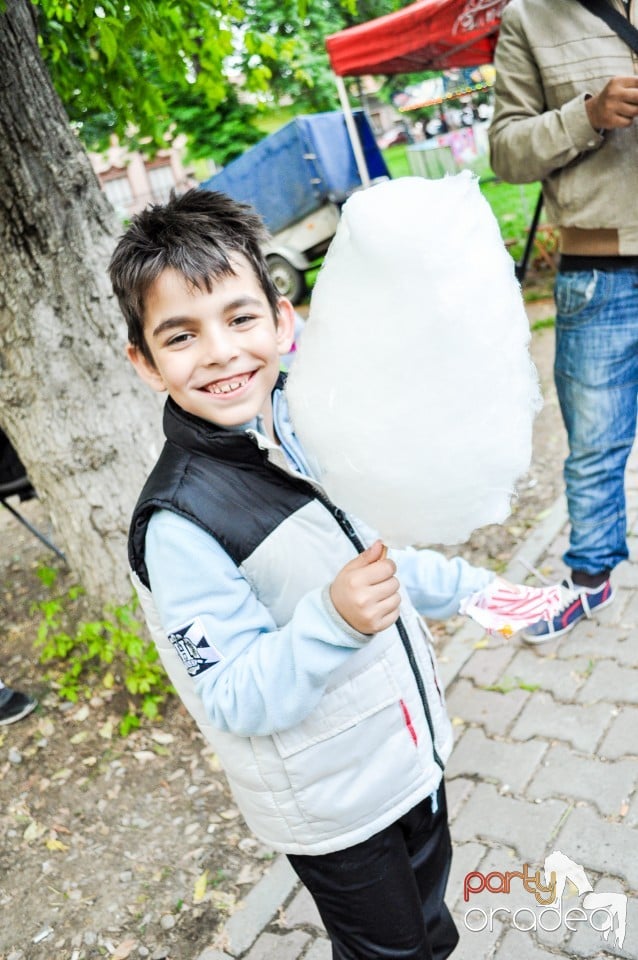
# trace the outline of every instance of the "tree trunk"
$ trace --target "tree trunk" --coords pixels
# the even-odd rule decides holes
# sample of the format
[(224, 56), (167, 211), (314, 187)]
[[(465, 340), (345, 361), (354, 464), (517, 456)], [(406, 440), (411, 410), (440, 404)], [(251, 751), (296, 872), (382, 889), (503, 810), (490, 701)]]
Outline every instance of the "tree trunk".
[(6, 12), (0, 19), (0, 355), (0, 421), (22, 461), (53, 522), (57, 538), (77, 576), (92, 597), (99, 601), (128, 599), (130, 591), (127, 577), (126, 534), (130, 514), (144, 479), (161, 446), (160, 409), (156, 398), (136, 377), (124, 355), (126, 330), (107, 275), (107, 264), (121, 227), (101, 190), (82, 146), (73, 132), (38, 50), (32, 5), (26, 0), (8, 0)]

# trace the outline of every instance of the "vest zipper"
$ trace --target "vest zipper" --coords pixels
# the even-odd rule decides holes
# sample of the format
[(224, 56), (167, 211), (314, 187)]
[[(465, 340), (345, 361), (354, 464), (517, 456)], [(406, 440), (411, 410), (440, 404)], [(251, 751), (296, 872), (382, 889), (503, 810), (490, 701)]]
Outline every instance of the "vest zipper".
[[(296, 476), (269, 459), (267, 449), (260, 448), (271, 468), (285, 475), (288, 479), (310, 488), (316, 498), (334, 517), (353, 545), (360, 554), (366, 549), (344, 511), (333, 503), (326, 495), (318, 484), (300, 474)], [(407, 631), (400, 616), (395, 623), (411, 670), (415, 681), (430, 734), (433, 752), (433, 758), (443, 772), (445, 766), (436, 748), (434, 727), (423, 679)], [(255, 437), (249, 434), (254, 443), (259, 446)]]
[[(415, 680), (429, 730), (432, 744), (434, 761), (444, 771), (444, 764), (436, 748), (434, 727), (423, 679), (407, 631), (403, 622), (400, 617), (395, 622), (407, 659)], [(324, 495), (320, 494), (318, 498), (333, 515), (350, 540), (360, 553), (366, 549), (343, 510), (337, 507)]]

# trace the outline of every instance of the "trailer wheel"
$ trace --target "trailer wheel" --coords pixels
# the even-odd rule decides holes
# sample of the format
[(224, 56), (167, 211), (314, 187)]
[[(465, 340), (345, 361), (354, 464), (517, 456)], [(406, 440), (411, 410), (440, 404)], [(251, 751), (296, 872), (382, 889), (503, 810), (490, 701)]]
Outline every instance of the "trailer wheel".
[(298, 304), (305, 294), (307, 289), (305, 275), (284, 258), (278, 255), (271, 255), (267, 260), (270, 275), (280, 296), (288, 298), (294, 305)]

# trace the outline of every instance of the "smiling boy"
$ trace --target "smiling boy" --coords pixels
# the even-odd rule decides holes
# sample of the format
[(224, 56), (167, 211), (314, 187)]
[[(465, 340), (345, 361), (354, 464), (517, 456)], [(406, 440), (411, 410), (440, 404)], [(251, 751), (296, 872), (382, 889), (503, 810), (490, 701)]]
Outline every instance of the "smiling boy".
[(374, 534), (331, 502), (311, 472), (288, 415), (278, 363), (293, 343), (294, 309), (276, 293), (261, 252), (264, 229), (252, 210), (220, 194), (195, 190), (138, 214), (120, 241), (111, 262), (111, 278), (128, 325), (130, 361), (150, 388), (169, 393), (164, 416), (166, 445), (139, 498), (131, 523), (129, 554), (134, 579), (151, 632), (174, 686), (221, 760), (237, 802), (249, 826), (264, 843), (285, 854), (314, 897), (330, 937), (335, 960), (367, 960), (402, 957), (406, 960), (444, 960), (459, 938), (443, 899), (451, 852), (442, 776), (453, 739), (429, 641), (418, 613), (440, 619), (456, 612), (463, 598), (487, 585), (493, 574), (429, 551), (402, 550), (388, 557)]
[(209, 291), (196, 288), (176, 270), (169, 268), (160, 275), (149, 290), (145, 304), (145, 336), (150, 356), (129, 343), (128, 355), (139, 374), (153, 389), (167, 392), (183, 410), (223, 427), (232, 427), (262, 417), (266, 433), (273, 440), (271, 393), (279, 372), (279, 357), (290, 351), (294, 330), (294, 310), (289, 301), (282, 299), (277, 303), (277, 323), (273, 323), (273, 309), (247, 260), (237, 252), (230, 261), (231, 271), (222, 284)]

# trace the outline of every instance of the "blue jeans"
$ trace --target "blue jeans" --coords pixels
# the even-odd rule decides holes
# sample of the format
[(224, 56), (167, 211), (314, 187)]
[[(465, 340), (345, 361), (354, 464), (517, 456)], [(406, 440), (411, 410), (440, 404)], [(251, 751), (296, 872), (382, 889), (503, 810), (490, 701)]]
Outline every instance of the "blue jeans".
[(571, 530), (569, 547), (563, 559), (571, 569), (593, 574), (612, 569), (627, 557), (624, 473), (635, 435), (638, 391), (638, 266), (615, 271), (592, 270), (558, 273), (555, 285), (556, 317), (556, 354), (554, 372), (559, 402), (567, 431), (570, 451), (565, 463), (564, 472)]

